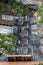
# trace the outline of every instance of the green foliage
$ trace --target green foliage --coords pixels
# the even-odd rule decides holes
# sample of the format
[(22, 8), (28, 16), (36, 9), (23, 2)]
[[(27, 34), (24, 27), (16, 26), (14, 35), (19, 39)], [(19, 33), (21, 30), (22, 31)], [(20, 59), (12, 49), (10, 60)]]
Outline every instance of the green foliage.
[(43, 15), (39, 21), (40, 24), (42, 24), (43, 22)]
[[(1, 9), (2, 11), (1, 11), (4, 14), (8, 13), (9, 14), (15, 15), (18, 16), (18, 15), (23, 15), (24, 16), (27, 15), (29, 11), (28, 8), (22, 3), (22, 1), (20, 1), (19, 2), (15, 0), (9, 0), (7, 4), (3, 3), (2, 1), (1, 3), (3, 3), (1, 6), (2, 6)], [(2, 7), (4, 7), (2, 8)], [(2, 9), (3, 9), (3, 10)]]
[(43, 3), (42, 6), (40, 6), (37, 12), (39, 17), (40, 16), (41, 16), (41, 20), (40, 18), (39, 23), (43, 23)]
[[(14, 49), (14, 51), (19, 47), (16, 45), (16, 41), (18, 40), (18, 37), (12, 34), (7, 35), (3, 34), (0, 34), (0, 48), (4, 48), (8, 53), (8, 54), (12, 54), (14, 52), (12, 52)], [(12, 50), (12, 49), (13, 49), (13, 50)]]
[(43, 5), (39, 7), (38, 11), (38, 15), (41, 16), (43, 15)]
[(17, 1), (15, 0), (10, 0), (7, 2), (11, 5), (15, 4), (13, 3), (17, 4)]

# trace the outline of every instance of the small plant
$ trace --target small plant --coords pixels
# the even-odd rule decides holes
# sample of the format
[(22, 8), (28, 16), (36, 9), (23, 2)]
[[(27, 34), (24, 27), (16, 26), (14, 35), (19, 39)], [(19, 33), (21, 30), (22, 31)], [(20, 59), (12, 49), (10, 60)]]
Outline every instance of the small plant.
[(12, 34), (7, 35), (5, 34), (0, 34), (0, 48), (4, 48), (4, 52), (6, 49), (8, 55), (9, 54), (14, 54), (12, 53), (16, 51), (15, 50), (19, 47), (16, 45), (16, 43), (18, 39), (18, 37)]
[(37, 15), (41, 17), (39, 21), (39, 23), (43, 23), (43, 3), (39, 8), (37, 12), (39, 14)]

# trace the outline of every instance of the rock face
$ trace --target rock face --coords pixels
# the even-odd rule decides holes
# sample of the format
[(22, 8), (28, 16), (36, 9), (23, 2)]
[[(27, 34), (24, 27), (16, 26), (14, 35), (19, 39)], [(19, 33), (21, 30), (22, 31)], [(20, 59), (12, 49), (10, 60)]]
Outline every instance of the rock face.
[(32, 0), (23, 0), (21, 1), (25, 4), (31, 4), (35, 2)]
[(0, 57), (0, 62), (4, 61), (3, 62), (5, 61), (6, 63), (8, 61), (7, 57), (6, 57), (2, 55)]
[(38, 9), (38, 6), (35, 4), (29, 4), (27, 5), (28, 9), (35, 11), (39, 10)]
[[(27, 25), (29, 25), (29, 27), (31, 26), (28, 24), (27, 23), (29, 23), (28, 19), (26, 22), (25, 17), (21, 16), (20, 17), (16, 17), (14, 18), (14, 25), (16, 27), (18, 26), (19, 28), (21, 28), (21, 31), (20, 32), (16, 33), (16, 35), (18, 35), (20, 37), (19, 43), (18, 42), (17, 43), (20, 47), (19, 50), (17, 48), (18, 52), (17, 52), (19, 54), (20, 53), (20, 54), (27, 55), (28, 54), (28, 49), (30, 49), (28, 47), (29, 46), (29, 35), (31, 34), (29, 32), (31, 32), (31, 31), (28, 31), (31, 28), (28, 28), (28, 26)], [(18, 18), (18, 20), (16, 18)], [(16, 22), (16, 20), (18, 21)], [(18, 29), (18, 31), (20, 30)], [(16, 23), (16, 26), (15, 23)], [(21, 43), (22, 40), (22, 43)], [(15, 32), (14, 33), (15, 34)], [(26, 23), (26, 24), (25, 23)], [(24, 25), (23, 25), (24, 24)], [(30, 52), (31, 52), (31, 51)]]
[(13, 27), (8, 26), (4, 26), (0, 25), (0, 33), (4, 34), (8, 34), (13, 33)]
[(40, 6), (42, 4), (43, 0), (23, 0), (21, 1), (25, 4), (38, 4)]
[[(29, 15), (24, 17), (22, 16), (18, 16), (18, 17), (15, 16), (14, 20), (14, 25), (12, 30), (13, 30), (14, 35), (17, 35), (18, 36), (18, 40), (16, 42), (19, 47), (20, 48), (17, 48), (16, 53), (13, 48), (13, 54), (19, 54), (17, 55), (21, 54), (24, 55), (28, 55), (32, 54), (33, 58), (33, 60), (40, 60), (39, 57), (40, 59), (40, 55), (38, 55), (39, 53), (39, 40), (37, 30), (38, 30), (37, 27), (37, 23), (34, 17), (32, 16), (30, 16), (30, 13)], [(18, 18), (17, 23), (16, 22), (15, 18), (16, 19), (17, 18), (17, 20)], [(3, 60), (1, 58), (3, 57), (0, 58), (3, 62)], [(17, 24), (15, 26), (15, 23)], [(42, 47), (41, 50), (43, 49)], [(19, 19), (19, 17), (20, 17), (20, 18)], [(0, 40), (1, 40), (1, 39), (0, 38)], [(6, 52), (6, 51), (5, 50), (5, 52)], [(43, 54), (43, 51), (42, 52)]]
[[(38, 39), (38, 36), (37, 36), (38, 34), (36, 34), (38, 29), (37, 29), (37, 23), (34, 17), (33, 16), (30, 16), (30, 14), (27, 16), (24, 17), (23, 16), (19, 16), (14, 18), (14, 27), (18, 27), (21, 28), (21, 31), (16, 33), (16, 35), (18, 35), (19, 40), (18, 41), (17, 44), (20, 47), (17, 49), (17, 54), (28, 55), (33, 53), (34, 54), (34, 52), (32, 52), (32, 49), (33, 49), (33, 51), (34, 51), (34, 48), (33, 47), (35, 46), (35, 47), (38, 47), (39, 46), (39, 39)], [(15, 31), (17, 30), (17, 31), (19, 31), (19, 29), (17, 29), (13, 32), (15, 36)], [(32, 32), (34, 32), (33, 34)], [(15, 25), (16, 22), (16, 25)], [(23, 25), (23, 24), (25, 24)], [(36, 33), (35, 32), (36, 32)], [(20, 38), (19, 37), (20, 37)]]
[[(17, 16), (19, 17), (15, 16), (14, 19), (14, 25), (12, 31), (13, 29), (13, 34), (17, 36), (18, 36), (18, 41), (17, 39), (16, 44), (20, 47), (18, 48), (17, 48), (16, 53), (13, 48), (13, 54), (17, 54), (20, 55), (18, 54), (26, 55), (30, 55), (31, 54), (32, 55), (33, 54), (33, 60), (37, 60), (38, 59), (34, 57), (35, 53), (36, 54), (35, 51), (37, 52), (37, 50), (39, 46), (39, 40), (37, 34), (38, 36), (37, 32), (38, 28), (37, 30), (37, 23), (34, 17), (33, 18), (33, 14), (32, 17), (29, 13), (29, 15), (24, 17), (22, 16)], [(0, 40), (1, 40), (1, 39), (0, 38)], [(6, 52), (6, 51), (5, 50), (5, 52)], [(37, 56), (38, 55), (36, 55), (36, 56)]]

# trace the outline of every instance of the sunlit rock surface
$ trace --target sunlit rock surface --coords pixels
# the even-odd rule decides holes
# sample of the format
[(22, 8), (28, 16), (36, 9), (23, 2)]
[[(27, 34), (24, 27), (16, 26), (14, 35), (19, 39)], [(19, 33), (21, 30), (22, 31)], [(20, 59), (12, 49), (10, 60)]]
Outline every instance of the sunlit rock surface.
[(25, 4), (38, 4), (40, 6), (41, 5), (43, 0), (23, 0), (21, 1)]

